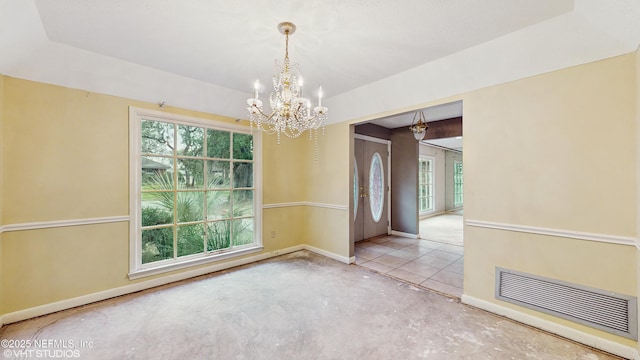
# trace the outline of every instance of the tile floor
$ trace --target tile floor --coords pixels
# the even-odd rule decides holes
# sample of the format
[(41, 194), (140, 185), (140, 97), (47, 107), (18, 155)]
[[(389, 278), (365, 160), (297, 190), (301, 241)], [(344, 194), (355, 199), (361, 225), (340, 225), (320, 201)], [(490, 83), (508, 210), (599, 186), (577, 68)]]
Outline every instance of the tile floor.
[(463, 291), (463, 246), (422, 239), (412, 239), (389, 235), (385, 235), (357, 242), (355, 248), (356, 264), (393, 277), (450, 295), (460, 298)]

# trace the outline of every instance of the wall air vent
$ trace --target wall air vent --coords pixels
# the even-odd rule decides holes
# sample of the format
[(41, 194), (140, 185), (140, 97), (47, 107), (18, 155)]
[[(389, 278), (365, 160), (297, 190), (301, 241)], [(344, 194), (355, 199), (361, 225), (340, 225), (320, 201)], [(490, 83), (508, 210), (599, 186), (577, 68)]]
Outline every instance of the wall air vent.
[(637, 322), (637, 298), (626, 295), (534, 275), (497, 267), (496, 276), (495, 297), (498, 299), (559, 317), (611, 333), (636, 340), (638, 339)]

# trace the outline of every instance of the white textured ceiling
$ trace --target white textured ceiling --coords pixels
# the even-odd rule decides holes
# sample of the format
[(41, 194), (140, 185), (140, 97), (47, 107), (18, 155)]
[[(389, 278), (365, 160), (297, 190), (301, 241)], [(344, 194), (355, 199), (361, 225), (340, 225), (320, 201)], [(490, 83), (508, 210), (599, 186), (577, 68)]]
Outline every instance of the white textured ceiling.
[[(425, 120), (429, 122), (463, 116), (463, 105), (461, 100), (429, 107), (419, 110), (423, 112)], [(391, 116), (381, 117), (375, 120), (368, 122), (391, 129), (407, 126), (407, 127), (413, 123), (415, 117), (417, 120), (417, 111), (411, 111), (392, 115)]]
[(241, 0), (0, 0), (0, 74), (146, 101), (166, 101), (168, 105), (245, 118), (244, 100), (250, 95), (255, 77), (269, 85), (274, 59), (283, 59), (284, 38), (275, 28), (279, 21), (295, 22), (299, 30), (290, 38), (290, 58), (299, 65), (309, 94), (322, 84), (330, 110), (330, 122), (358, 119), (409, 111), (426, 102), (477, 88), (633, 51), (640, 41), (639, 0), (408, 0)]
[(297, 26), (297, 32), (290, 37), (290, 59), (300, 65), (303, 76), (313, 90), (320, 83), (327, 96), (333, 96), (473, 46), (572, 10), (573, 0), (463, 0), (453, 1), (431, 0), (313, 0), (297, 1), (275, 0), (244, 0), (240, 1), (218, 0), (36, 0), (38, 11), (49, 40), (241, 91), (250, 91), (254, 78), (259, 77), (264, 85), (271, 80), (274, 59), (283, 59), (285, 38), (275, 28), (280, 21), (293, 21)]
[(463, 150), (463, 145), (462, 136), (457, 137), (443, 138), (438, 139), (426, 140), (422, 140), (421, 143), (428, 145), (434, 145), (442, 148), (454, 150), (462, 152)]

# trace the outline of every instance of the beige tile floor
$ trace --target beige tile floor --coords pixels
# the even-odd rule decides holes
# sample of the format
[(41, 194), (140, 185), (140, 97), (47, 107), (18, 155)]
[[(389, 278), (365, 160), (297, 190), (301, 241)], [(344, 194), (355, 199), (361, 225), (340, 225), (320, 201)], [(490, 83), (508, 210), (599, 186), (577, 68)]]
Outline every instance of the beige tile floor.
[(385, 235), (357, 242), (355, 248), (356, 264), (393, 277), (456, 297), (461, 297), (463, 289), (463, 246), (423, 239), (412, 239), (389, 235)]

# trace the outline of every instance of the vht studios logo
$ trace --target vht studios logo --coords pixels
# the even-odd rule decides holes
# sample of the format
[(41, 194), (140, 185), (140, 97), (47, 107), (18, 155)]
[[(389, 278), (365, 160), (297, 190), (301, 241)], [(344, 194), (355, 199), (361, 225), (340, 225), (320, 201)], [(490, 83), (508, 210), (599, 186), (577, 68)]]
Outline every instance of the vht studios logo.
[(2, 354), (7, 358), (25, 359), (34, 358), (54, 359), (59, 358), (80, 358), (80, 349), (5, 349)]

